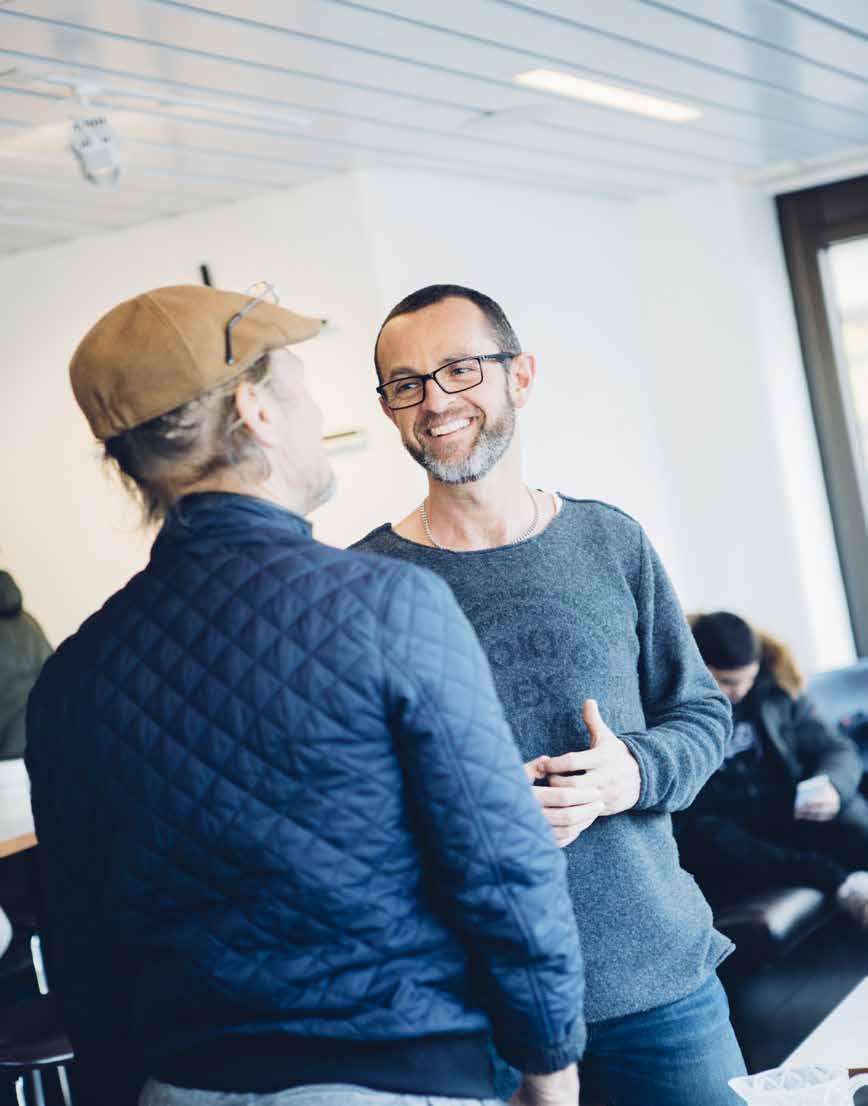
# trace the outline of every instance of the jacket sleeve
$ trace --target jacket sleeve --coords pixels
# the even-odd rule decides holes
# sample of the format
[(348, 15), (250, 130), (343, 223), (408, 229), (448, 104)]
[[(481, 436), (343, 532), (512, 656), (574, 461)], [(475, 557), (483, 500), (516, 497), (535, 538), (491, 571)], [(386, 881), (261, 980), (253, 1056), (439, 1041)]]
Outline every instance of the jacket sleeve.
[(488, 664), (474, 633), (445, 583), (426, 571), (401, 564), (388, 583), (390, 597), (383, 620), (383, 641), (388, 667), (388, 697), (392, 726), (423, 839), (423, 854), (434, 868), (443, 915), (459, 934), (479, 972), (478, 1003), (493, 1023), (496, 1047), (506, 1061), (524, 1072), (549, 1072), (562, 1069), (580, 1057), (586, 1036), (582, 1017), (583, 969), (574, 915), (566, 886), (564, 858), (534, 798), (496, 694)]
[(76, 1101), (100, 1102), (107, 1086), (111, 1088), (113, 1106), (135, 1106), (145, 1073), (136, 1070), (135, 1047), (131, 1045), (129, 971), (114, 966), (112, 935), (103, 931), (101, 901), (109, 840), (84, 787), (81, 766), (67, 763), (64, 756), (80, 757), (80, 751), (57, 739), (65, 722), (50, 688), (38, 683), (29, 699), (27, 715), (28, 738), (26, 762), (31, 781), (31, 795), (38, 846), (42, 896), (40, 924), (50, 988), (57, 998), (61, 1019), (77, 1056), (71, 1074)]
[(791, 719), (790, 739), (795, 742), (795, 751), (805, 773), (803, 778), (825, 773), (839, 794), (843, 803), (848, 802), (857, 792), (864, 767), (859, 750), (851, 739), (830, 729), (819, 717), (813, 704), (809, 698), (803, 696), (794, 701)]
[(52, 651), (51, 647), (38, 624), (29, 614), (23, 611), (13, 623), (14, 629), (11, 659), (7, 662), (0, 686), (0, 759), (19, 758), (24, 755), (26, 726), (26, 708), (28, 695), (37, 680), (43, 665)]
[(731, 709), (703, 662), (673, 588), (658, 557), (642, 531), (641, 540), (641, 567), (636, 595), (639, 648), (638, 671), (646, 728), (642, 733), (617, 734), (628, 746), (640, 768), (641, 788), (636, 810), (671, 812), (688, 807), (709, 777), (722, 763), (724, 747), (731, 730)]

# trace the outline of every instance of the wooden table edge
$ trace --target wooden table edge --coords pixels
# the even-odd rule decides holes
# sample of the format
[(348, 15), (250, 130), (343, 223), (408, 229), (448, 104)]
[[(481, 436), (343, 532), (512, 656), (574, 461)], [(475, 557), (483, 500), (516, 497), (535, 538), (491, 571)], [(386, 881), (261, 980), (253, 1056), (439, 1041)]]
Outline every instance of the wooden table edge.
[(10, 838), (0, 842), (0, 858), (6, 857), (35, 846), (38, 842), (34, 833), (27, 833)]

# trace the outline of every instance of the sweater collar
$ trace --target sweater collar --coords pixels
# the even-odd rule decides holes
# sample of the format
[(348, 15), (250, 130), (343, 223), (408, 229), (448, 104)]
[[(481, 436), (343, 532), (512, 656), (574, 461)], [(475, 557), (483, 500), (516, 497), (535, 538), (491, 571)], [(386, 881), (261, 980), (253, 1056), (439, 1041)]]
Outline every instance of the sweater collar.
[(312, 524), (304, 518), (268, 500), (240, 494), (219, 492), (204, 492), (183, 497), (169, 512), (155, 542), (154, 551), (166, 546), (198, 539), (241, 539), (250, 543), (273, 541), (277, 535), (303, 540), (312, 537)]

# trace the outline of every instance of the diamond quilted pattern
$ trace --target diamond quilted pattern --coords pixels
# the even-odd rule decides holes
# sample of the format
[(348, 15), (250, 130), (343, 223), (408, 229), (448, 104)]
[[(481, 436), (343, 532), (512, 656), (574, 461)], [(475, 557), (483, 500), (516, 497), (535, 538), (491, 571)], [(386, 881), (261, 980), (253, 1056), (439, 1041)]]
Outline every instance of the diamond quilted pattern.
[[(443, 582), (421, 570), (316, 544), (305, 523), (273, 506), (235, 496), (207, 495), (185, 501), (184, 522), (170, 521), (155, 545), (151, 563), (59, 649), (31, 698), (29, 759), (36, 817), (53, 916), (58, 980), (74, 1038), (135, 1039), (145, 1057), (160, 1057), (208, 1035), (283, 1031), (295, 1037), (377, 1040), (478, 1032), (493, 1023), (501, 1048), (514, 1063), (563, 1066), (580, 1045), (581, 968), (573, 915), (565, 890), (563, 861), (531, 796), (476, 638)], [(470, 962), (485, 982), (482, 992), (470, 997)]]

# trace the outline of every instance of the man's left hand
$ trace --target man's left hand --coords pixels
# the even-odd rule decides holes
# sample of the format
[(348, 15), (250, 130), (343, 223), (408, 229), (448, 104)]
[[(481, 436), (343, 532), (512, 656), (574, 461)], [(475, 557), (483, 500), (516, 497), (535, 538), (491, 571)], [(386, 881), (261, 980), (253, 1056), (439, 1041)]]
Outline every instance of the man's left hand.
[(793, 814), (796, 819), (823, 822), (833, 820), (841, 810), (841, 798), (835, 787), (827, 779), (822, 790), (818, 789), (811, 794), (810, 800), (797, 806)]
[(596, 700), (589, 699), (584, 702), (583, 719), (591, 737), (590, 749), (546, 758), (550, 787), (566, 787), (574, 785), (575, 779), (558, 773), (584, 770), (583, 782), (598, 789), (604, 803), (603, 815), (608, 816), (620, 813), (633, 807), (639, 799), (641, 784), (639, 766), (626, 744), (619, 739), (602, 719)]

